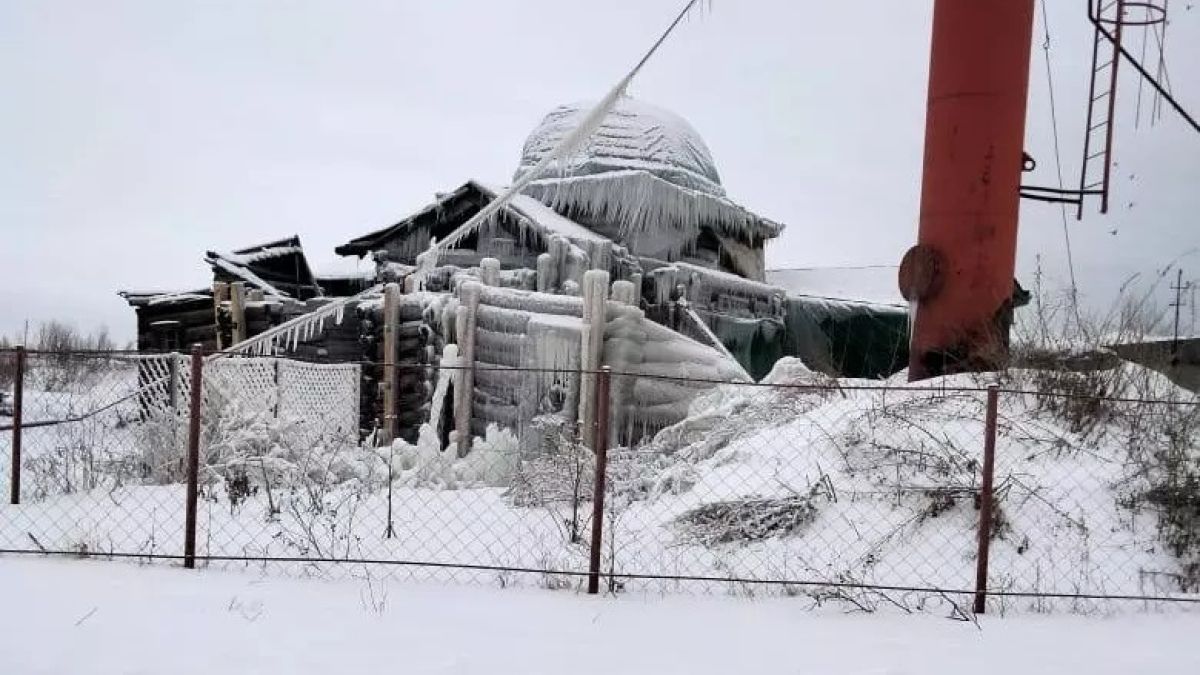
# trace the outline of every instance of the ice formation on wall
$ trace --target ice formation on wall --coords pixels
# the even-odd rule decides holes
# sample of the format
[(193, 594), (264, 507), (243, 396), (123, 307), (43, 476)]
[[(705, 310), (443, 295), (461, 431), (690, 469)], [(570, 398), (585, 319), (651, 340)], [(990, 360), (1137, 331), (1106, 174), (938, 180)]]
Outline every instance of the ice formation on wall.
[(232, 346), (213, 356), (217, 357), (232, 354), (248, 354), (262, 356), (277, 354), (285, 350), (294, 350), (299, 342), (311, 339), (322, 332), (326, 321), (330, 320), (339, 325), (343, 320), (346, 308), (353, 306), (364, 300), (382, 293), (383, 285), (379, 284), (352, 296), (336, 299), (313, 311), (269, 329), (249, 339)]

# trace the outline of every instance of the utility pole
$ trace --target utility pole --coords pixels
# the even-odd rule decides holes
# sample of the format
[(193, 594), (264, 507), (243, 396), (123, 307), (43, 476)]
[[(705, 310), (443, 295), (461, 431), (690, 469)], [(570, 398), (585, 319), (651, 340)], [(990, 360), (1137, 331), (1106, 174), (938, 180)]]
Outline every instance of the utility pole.
[(1171, 365), (1174, 366), (1178, 365), (1180, 360), (1180, 328), (1181, 308), (1183, 304), (1183, 294), (1191, 289), (1191, 282), (1184, 283), (1182, 279), (1183, 273), (1182, 267), (1177, 270), (1177, 280), (1170, 288), (1175, 291), (1175, 298), (1170, 306), (1174, 308), (1174, 323), (1171, 356)]
[(917, 245), (906, 253), (899, 272), (900, 290), (913, 309), (909, 375), (911, 381), (953, 372), (996, 369), (1006, 364), (1012, 313), (1016, 244), (1035, 0), (935, 0), (926, 123), (923, 178)]

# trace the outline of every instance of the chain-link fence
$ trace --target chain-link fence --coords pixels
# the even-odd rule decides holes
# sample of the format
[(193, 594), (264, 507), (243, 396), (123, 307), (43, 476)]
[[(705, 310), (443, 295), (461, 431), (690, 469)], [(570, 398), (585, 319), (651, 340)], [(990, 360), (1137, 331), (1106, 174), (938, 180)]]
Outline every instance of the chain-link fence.
[[(1152, 372), (1129, 368), (1085, 373), (1038, 371), (944, 378), (924, 384), (835, 380), (785, 362), (761, 383), (731, 383), (665, 374), (495, 369), (430, 366), (303, 362), (285, 358), (115, 353), (60, 354), (0, 352), (0, 469), (9, 480), (12, 503), (0, 506), (0, 550), (6, 554), (49, 554), (157, 560), (321, 576), (363, 574), (434, 580), (634, 593), (715, 592), (750, 596), (778, 594), (867, 610), (888, 605), (914, 611), (937, 606), (966, 615), (985, 598), (989, 609), (1003, 611), (1089, 611), (1107, 607), (1200, 608), (1200, 409), (1194, 397)], [(379, 382), (420, 383), (391, 397), (399, 412), (373, 409)], [(416, 419), (410, 434), (388, 427)]]

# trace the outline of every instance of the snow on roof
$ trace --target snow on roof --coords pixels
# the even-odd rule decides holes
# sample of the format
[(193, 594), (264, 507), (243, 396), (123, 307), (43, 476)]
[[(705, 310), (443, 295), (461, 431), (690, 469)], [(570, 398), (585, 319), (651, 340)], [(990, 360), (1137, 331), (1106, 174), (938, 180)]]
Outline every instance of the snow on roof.
[[(686, 120), (672, 112), (629, 97), (621, 97), (586, 143), (562, 170), (569, 175), (584, 175), (632, 168), (647, 171), (680, 186), (720, 196), (724, 194), (719, 175), (710, 152), (700, 135)], [(546, 115), (525, 141), (515, 180), (534, 167), (580, 124), (595, 106), (595, 102), (579, 102), (558, 106)]]
[(219, 268), (249, 284), (258, 288), (268, 295), (286, 298), (292, 297), (279, 290), (242, 264), (229, 260), (222, 255), (210, 252), (205, 258), (210, 265)]
[(675, 262), (653, 270), (650, 274), (655, 275), (663, 274), (674, 271), (679, 271), (698, 276), (722, 287), (729, 291), (735, 291), (748, 295), (768, 295), (781, 293), (786, 290), (774, 285), (749, 279), (720, 269), (707, 267), (684, 262)]
[[(512, 197), (507, 206), (519, 216), (523, 216), (536, 226), (550, 233), (556, 233), (576, 241), (610, 241), (608, 238), (560, 214), (536, 199), (521, 193)], [(505, 189), (479, 183), (481, 188), (493, 199)]]
[(292, 236), (281, 239), (239, 249), (233, 251), (234, 254), (252, 254), (269, 249), (274, 249), (289, 248), (293, 247), (298, 248), (302, 246), (298, 235), (292, 235)]
[[(404, 232), (419, 218), (444, 209), (453, 201), (464, 197), (475, 190), (489, 200), (495, 199), (504, 189), (470, 180), (452, 192), (438, 194), (435, 201), (395, 224), (358, 237), (334, 250), (340, 255), (364, 255), (386, 238)], [(517, 195), (503, 207), (504, 212), (545, 234), (560, 234), (575, 242), (590, 241), (594, 242), (609, 241), (606, 237), (556, 212), (536, 199), (523, 195)]]
[(134, 290), (126, 290), (118, 291), (118, 295), (126, 300), (131, 306), (138, 307), (142, 306), (202, 300), (212, 301), (212, 293), (210, 289), (198, 289), (189, 291)]
[(259, 248), (247, 253), (223, 253), (217, 254), (233, 262), (247, 265), (252, 263), (299, 253), (302, 254), (304, 250), (298, 245), (293, 246), (280, 246)]
[(898, 268), (894, 266), (864, 266), (856, 267), (802, 268), (766, 270), (766, 283), (783, 288), (791, 295), (904, 307), (909, 306), (900, 294), (897, 280)]

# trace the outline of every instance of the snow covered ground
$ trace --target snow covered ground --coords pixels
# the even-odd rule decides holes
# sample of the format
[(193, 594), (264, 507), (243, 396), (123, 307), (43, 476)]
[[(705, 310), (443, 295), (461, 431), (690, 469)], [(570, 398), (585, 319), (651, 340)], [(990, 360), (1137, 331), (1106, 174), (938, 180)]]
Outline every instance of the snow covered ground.
[(1072, 672), (1163, 675), (1200, 672), (1200, 653), (1194, 646), (1200, 615), (1127, 615), (1112, 617), (1051, 616), (982, 617), (979, 626), (934, 615), (847, 614), (834, 610), (810, 611), (796, 599), (740, 600), (725, 598), (597, 598), (566, 592), (457, 588), (348, 579), (336, 582), (285, 580), (255, 575), (83, 561), (0, 558), (0, 672), (15, 675), (169, 673), (176, 674), (289, 673), (293, 675), (367, 672), (528, 674), (541, 673), (804, 673), (839, 674), (966, 673), (1003, 675)]
[[(860, 591), (859, 584), (964, 590), (974, 587), (984, 396), (977, 380), (959, 375), (916, 388), (880, 390), (878, 382), (831, 381), (788, 360), (767, 379), (776, 386), (726, 385), (698, 397), (689, 418), (634, 448), (612, 449), (601, 568), (618, 573), (618, 587), (630, 596), (698, 592), (750, 597), (781, 595), (846, 608), (896, 605), (937, 615), (953, 605), (940, 591)], [(587, 569), (592, 455), (555, 442), (550, 454), (537, 454), (506, 432), (488, 433), (463, 460), (440, 449), (436, 435), (424, 434), (428, 442), (383, 448), (295, 443), (287, 423), (220, 416), (205, 436), (208, 451), (198, 519), (198, 551), (201, 556), (289, 559), (282, 563), (212, 560), (210, 570), (267, 570), (277, 575), (346, 578), (354, 566), (322, 562), (331, 558), (431, 563), (379, 566), (371, 574), (393, 580), (466, 582), (493, 587), (579, 588), (577, 573)], [(995, 511), (989, 589), (1007, 592), (1197, 597), (1196, 524), (1183, 509), (1167, 520), (1155, 501), (1171, 484), (1173, 456), (1184, 469), (1200, 462), (1200, 410), (1193, 404), (1121, 403), (1005, 392), (999, 406)], [(31, 429), (25, 463), (26, 500), (19, 506), (0, 505), (0, 548), (127, 556), (181, 554), (185, 493), (178, 474), (178, 434), (153, 435), (157, 427), (100, 417), (85, 424)], [(1156, 603), (1011, 596), (992, 600), (991, 609), (1011, 614), (1059, 611), (1087, 614), (1167, 609)], [(1138, 390), (1158, 397), (1183, 395), (1153, 372), (1129, 367), (1128, 377), (1149, 378)], [(1013, 371), (1005, 385), (1032, 388), (1034, 376)], [(521, 574), (479, 566), (540, 570)]]

